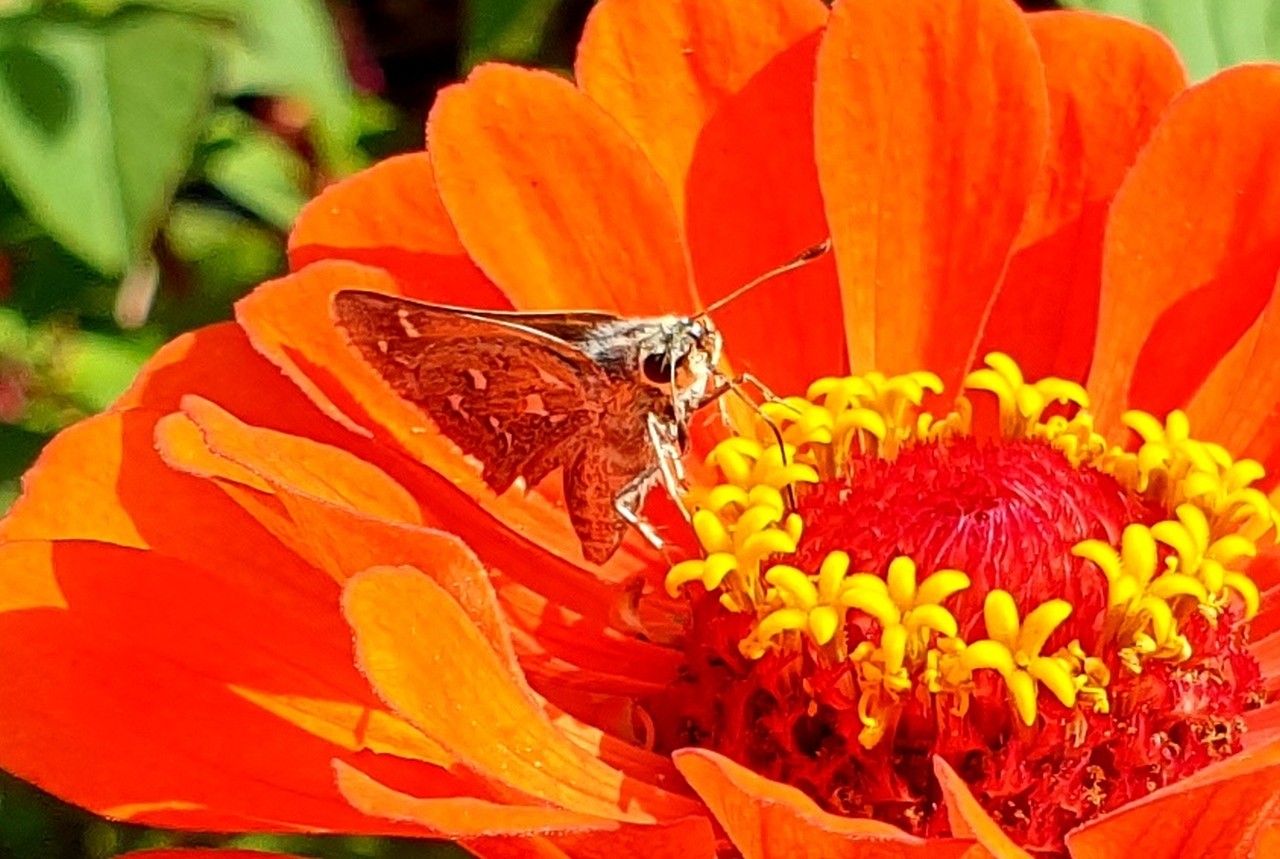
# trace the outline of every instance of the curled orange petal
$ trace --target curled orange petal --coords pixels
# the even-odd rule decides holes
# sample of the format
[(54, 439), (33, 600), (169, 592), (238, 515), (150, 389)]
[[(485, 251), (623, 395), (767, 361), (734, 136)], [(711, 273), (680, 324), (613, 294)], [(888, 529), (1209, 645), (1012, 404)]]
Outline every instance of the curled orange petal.
[(1252, 748), (1211, 766), (1180, 783), (1161, 790), (1090, 823), (1066, 836), (1071, 856), (1092, 859), (1118, 859), (1139, 854), (1150, 859), (1221, 855), (1262, 856), (1257, 850), (1264, 838), (1280, 821), (1280, 737), (1264, 746)]
[(1280, 136), (1280, 67), (1246, 66), (1228, 70), (1188, 90), (1173, 103), (1115, 197), (1106, 234), (1097, 343), (1089, 383), (1098, 424), (1114, 428), (1124, 408), (1139, 408), (1159, 414), (1186, 405), (1214, 368), (1259, 317), (1272, 294), (1280, 264), (1280, 184), (1273, 181), (1273, 165)]
[(1093, 352), (1101, 274), (1103, 235), (1110, 202), (1169, 102), (1186, 86), (1186, 76), (1171, 45), (1158, 33), (1116, 17), (1073, 11), (1058, 11), (1031, 15), (1026, 19), (1044, 65), (1049, 98), (1050, 128), (1046, 158), (1038, 174), (1013, 255), (991, 313), (978, 354), (1001, 350), (1015, 357), (1028, 377), (1085, 378)]
[(934, 758), (934, 770), (942, 790), (952, 833), (958, 837), (973, 838), (989, 851), (993, 859), (1030, 859), (1030, 854), (1018, 847), (982, 807), (964, 782), (949, 764), (939, 756)]
[(924, 839), (913, 837), (890, 825), (875, 820), (850, 818), (824, 812), (809, 798), (793, 787), (768, 780), (716, 753), (699, 749), (684, 749), (673, 754), (676, 765), (723, 826), (736, 847), (748, 859), (780, 859), (801, 855), (815, 859), (897, 859), (969, 856), (974, 842), (954, 839)]
[(385, 701), (509, 798), (525, 797), (572, 811), (618, 821), (644, 823), (695, 812), (696, 804), (634, 781), (586, 753), (555, 728), (520, 676), (507, 667), (450, 595), (427, 576), (411, 568), (377, 568), (357, 576), (348, 583), (344, 600), (346, 613), (355, 633), (358, 663)]
[(392, 157), (327, 188), (302, 210), (289, 237), (289, 259), (293, 270), (325, 259), (343, 259), (378, 267), (393, 275), (407, 295), (439, 303), (502, 309), (510, 306), (504, 295), (478, 270), (461, 244), (440, 199), (430, 157), (424, 152)]

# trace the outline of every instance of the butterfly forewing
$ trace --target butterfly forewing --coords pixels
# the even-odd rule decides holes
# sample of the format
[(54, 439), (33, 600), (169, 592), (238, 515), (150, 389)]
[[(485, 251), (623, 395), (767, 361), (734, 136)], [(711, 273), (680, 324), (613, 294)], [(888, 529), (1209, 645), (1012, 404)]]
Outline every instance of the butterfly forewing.
[(442, 432), (483, 465), (485, 482), (498, 493), (506, 490), (518, 476), (533, 486), (557, 467), (570, 466), (586, 444), (598, 435), (609, 381), (599, 367), (580, 352), (547, 334), (506, 321), (376, 293), (344, 290), (335, 295), (333, 303), (336, 319), (357, 351), (398, 394), (424, 411)]

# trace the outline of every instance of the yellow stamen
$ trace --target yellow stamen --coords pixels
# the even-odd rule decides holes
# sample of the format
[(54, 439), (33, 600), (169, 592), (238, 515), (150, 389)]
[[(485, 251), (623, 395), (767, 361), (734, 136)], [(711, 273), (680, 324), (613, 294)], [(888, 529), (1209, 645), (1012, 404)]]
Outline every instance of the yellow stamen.
[(984, 620), (988, 638), (957, 647), (957, 652), (944, 658), (941, 675), (946, 684), (958, 687), (967, 685), (973, 672), (982, 669), (996, 670), (1006, 682), (1016, 711), (1026, 725), (1034, 724), (1036, 713), (1037, 681), (1043, 684), (1066, 706), (1074, 706), (1079, 685), (1068, 662), (1042, 656), (1041, 651), (1049, 638), (1071, 613), (1071, 605), (1063, 600), (1051, 600), (1042, 604), (1028, 614), (1024, 622), (1020, 622), (1012, 595), (1002, 590), (993, 590), (987, 596), (984, 607)]
[[(721, 441), (705, 460), (721, 477), (714, 486), (695, 488), (687, 498), (703, 557), (680, 562), (666, 576), (667, 591), (674, 596), (694, 581), (715, 594), (726, 610), (754, 615), (754, 628), (740, 646), (746, 656), (758, 659), (771, 650), (808, 649), (820, 660), (851, 663), (856, 682), (862, 745), (873, 746), (891, 729), (908, 694), (946, 696), (948, 711), (962, 716), (974, 691), (974, 671), (995, 670), (1005, 682), (1015, 714), (1027, 726), (1035, 722), (1041, 686), (1065, 706), (1083, 705), (1107, 713), (1111, 668), (1075, 641), (1051, 654), (1043, 649), (1073, 611), (1066, 600), (1051, 598), (1023, 614), (1010, 592), (992, 589), (984, 601), (985, 638), (966, 642), (958, 633), (966, 627), (944, 603), (972, 586), (969, 577), (959, 570), (935, 570), (921, 581), (915, 560), (898, 556), (882, 571), (853, 571), (848, 554), (831, 551), (814, 571), (792, 564), (805, 524), (788, 502), (812, 484), (846, 475), (853, 457), (895, 458), (906, 446), (937, 443), (972, 434), (974, 409), (966, 393), (942, 416), (924, 409), (926, 395), (943, 391), (939, 377), (924, 372), (892, 376), (872, 374), (818, 379), (804, 395), (765, 403), (754, 432)], [(1099, 540), (1082, 540), (1072, 552), (1094, 564), (1106, 583), (1108, 609), (1097, 648), (1120, 654), (1120, 664), (1137, 673), (1149, 659), (1185, 660), (1191, 647), (1180, 629), (1194, 611), (1214, 620), (1235, 603), (1250, 618), (1258, 611), (1261, 594), (1244, 569), (1280, 519), (1265, 494), (1255, 486), (1265, 472), (1255, 460), (1233, 460), (1221, 446), (1193, 439), (1186, 413), (1173, 411), (1162, 421), (1145, 412), (1129, 411), (1121, 420), (1140, 440), (1132, 449), (1112, 443), (1094, 428), (1087, 393), (1075, 382), (1051, 378), (1028, 382), (1010, 356), (994, 352), (964, 382), (965, 391), (996, 396), (1004, 438), (1036, 441), (1062, 453), (1073, 466), (1103, 472), (1172, 515), (1150, 526), (1135, 522), (1124, 528), (1118, 546)], [(859, 627), (858, 645), (850, 650), (848, 628)]]

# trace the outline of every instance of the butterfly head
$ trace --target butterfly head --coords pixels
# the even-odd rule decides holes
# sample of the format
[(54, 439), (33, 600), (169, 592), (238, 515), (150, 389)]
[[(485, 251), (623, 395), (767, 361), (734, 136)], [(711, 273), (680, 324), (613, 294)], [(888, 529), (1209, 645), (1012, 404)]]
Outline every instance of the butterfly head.
[(710, 320), (704, 317), (687, 318), (671, 317), (656, 328), (653, 336), (645, 340), (638, 351), (639, 376), (645, 384), (660, 389), (669, 394), (677, 421), (682, 424), (691, 413), (704, 404), (718, 374), (723, 345), (722, 335)]

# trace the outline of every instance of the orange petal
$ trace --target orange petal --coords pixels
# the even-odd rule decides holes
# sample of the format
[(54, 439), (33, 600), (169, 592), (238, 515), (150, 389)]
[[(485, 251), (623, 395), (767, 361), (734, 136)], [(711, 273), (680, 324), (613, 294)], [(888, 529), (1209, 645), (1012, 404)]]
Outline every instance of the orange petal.
[[(325, 503), (360, 511), (368, 517), (414, 524), (420, 523), (420, 508), (412, 495), (376, 466), (342, 449), (274, 430), (253, 427), (203, 398), (188, 395), (181, 403), (182, 413), (197, 427), (204, 442), (212, 447), (216, 455), (246, 469), (251, 474), (274, 485), (285, 487), (292, 493)], [(163, 436), (156, 439), (163, 446)]]
[(1171, 45), (1158, 33), (1115, 17), (1063, 10), (1026, 17), (1045, 67), (1050, 113), (1049, 147), (1003, 283), (978, 353), (999, 350), (1014, 356), (1030, 379), (1052, 376), (1083, 380), (1093, 353), (1105, 220), (1110, 201), (1168, 103), (1186, 86), (1186, 76)]
[[(454, 598), (514, 671), (514, 664), (506, 621), (501, 617), (487, 573), (472, 552), (454, 535), (415, 526), (418, 508), (386, 474), (345, 451), (243, 424), (205, 401), (188, 398), (185, 415), (168, 415), (157, 429), (157, 449), (177, 469), (216, 480), (226, 493), (255, 518), (260, 526), (310, 564), (342, 584), (362, 570), (380, 564), (408, 564), (424, 570)], [(255, 482), (239, 480), (239, 472), (252, 474)], [(200, 447), (182, 443), (194, 435)]]
[(59, 586), (50, 561), (51, 543), (32, 540), (21, 542), (0, 544), (7, 570), (0, 574), (0, 613), (46, 608), (63, 610), (67, 608), (66, 599)]
[(1253, 640), (1258, 640), (1280, 630), (1280, 587), (1275, 587), (1268, 590), (1262, 591), (1259, 613), (1249, 623), (1250, 635)]
[(1259, 460), (1266, 466), (1273, 482), (1280, 467), (1280, 375), (1274, 371), (1280, 364), (1280, 281), (1279, 279), (1263, 312), (1210, 373), (1207, 379), (1194, 396), (1187, 410), (1198, 436), (1212, 439), (1239, 456), (1248, 456)]
[[(135, 520), (140, 516), (157, 523), (169, 501), (144, 490), (144, 481), (132, 486), (120, 480), (127, 449), (148, 445), (156, 416), (127, 415), (108, 412), (75, 425), (59, 433), (46, 445), (36, 462), (23, 478), (23, 493), (0, 522), (0, 539), (11, 541), (42, 539), (87, 539), (142, 549), (148, 545)], [(129, 501), (137, 508), (134, 513), (125, 508)]]
[[(729, 0), (699, 0), (690, 3), (652, 5), (602, 1), (593, 10), (579, 49), (577, 75), (581, 86), (632, 134), (660, 173), (684, 222), (697, 289), (704, 305), (787, 261), (828, 236), (813, 155), (813, 87), (816, 48), (827, 13), (818, 0), (792, 0), (768, 4), (750, 15), (737, 14)], [(833, 263), (829, 258), (764, 285), (718, 312), (715, 319), (725, 334), (734, 368), (756, 374), (778, 392), (800, 392), (816, 377), (842, 372), (845, 366), (843, 329)]]
[[(316, 572), (263, 551), (258, 562), (211, 555), (205, 568), (157, 553), (77, 541), (0, 543), (0, 594), (20, 593), (28, 580), (58, 580), (65, 606), (19, 607), (10, 603), (0, 617), (0, 647), (11, 657), (0, 679), (0, 766), (58, 796), (104, 816), (152, 825), (224, 831), (302, 829), (381, 833), (389, 827), (353, 811), (332, 783), (331, 760), (364, 756), (357, 721), (344, 733), (335, 721), (326, 737), (299, 727), (239, 691), (257, 689), (346, 706), (355, 713), (382, 709), (351, 661), (349, 632), (337, 611), (338, 587)], [(425, 765), (378, 755), (384, 777), (404, 779)], [(239, 542), (235, 523), (227, 521), (221, 539)]]
[(430, 157), (424, 152), (392, 157), (327, 188), (301, 211), (289, 239), (289, 260), (294, 270), (323, 259), (344, 259), (381, 268), (393, 275), (408, 295), (441, 303), (494, 308), (510, 307), (503, 294), (471, 263), (439, 198)]
[(498, 835), (530, 835), (539, 833), (597, 829), (617, 829), (617, 821), (545, 806), (507, 804), (471, 797), (417, 797), (391, 789), (350, 765), (336, 763), (335, 770), (338, 787), (353, 806), (371, 816), (416, 822), (440, 837), (452, 839)]
[(375, 568), (349, 581), (344, 600), (348, 619), (354, 631), (359, 664), (384, 700), (473, 771), (518, 802), (525, 797), (574, 812), (616, 820), (643, 823), (693, 813), (697, 804), (632, 780), (593, 757), (558, 731), (517, 674), (513, 674), (455, 600), (428, 576), (410, 568)]
[(681, 749), (673, 755), (677, 767), (714, 814), (734, 844), (746, 859), (785, 859), (797, 856), (819, 859), (902, 859), (906, 857), (960, 857), (973, 847), (973, 842), (953, 839), (923, 839), (910, 836), (892, 825), (869, 819), (857, 819), (835, 815), (821, 810), (812, 800), (794, 787), (774, 782), (714, 752), (700, 749)]
[[(46, 450), (28, 480), (27, 493), (3, 524), (4, 543), (0, 545), (0, 638), (7, 653), (21, 654), (24, 665), (1, 676), (0, 765), (98, 813), (183, 827), (218, 829), (370, 827), (336, 801), (327, 771), (331, 758), (376, 750), (389, 772), (421, 766), (389, 757), (433, 757), (414, 731), (395, 728), (352, 663), (348, 629), (341, 619), (337, 584), (284, 547), (213, 483), (171, 469), (158, 457), (153, 440), (158, 413), (137, 409), (98, 415), (63, 432)], [(250, 734), (268, 745), (263, 750), (242, 741)], [(164, 690), (164, 706), (156, 707), (157, 689)]]
[[(372, 816), (413, 822), (437, 836), (472, 844), (489, 845), (489, 849), (476, 851), (481, 855), (541, 855), (536, 846), (526, 843), (538, 839), (559, 847), (558, 854), (575, 857), (604, 856), (628, 856), (715, 857), (715, 841), (709, 820), (704, 817), (684, 818), (671, 824), (635, 825), (544, 806), (504, 804), (471, 797), (418, 797), (389, 788), (352, 767), (339, 763), (336, 768), (339, 787), (356, 808)], [(499, 849), (503, 846), (515, 849), (509, 852)]]
[(663, 184), (634, 141), (601, 109), (568, 82), (549, 73), (488, 64), (473, 71), (465, 84), (440, 91), (428, 121), (428, 140), (443, 201), (471, 258), (503, 289), (517, 308), (595, 308), (631, 316), (690, 311), (692, 300), (676, 216)]
[(163, 346), (143, 367), (130, 387), (112, 407), (117, 409), (146, 408), (161, 411), (176, 411), (184, 395), (195, 394), (215, 402), (252, 423), (308, 437), (326, 439), (345, 434), (269, 361), (254, 349), (240, 326), (228, 321), (181, 335)]
[[(827, 238), (828, 233), (814, 160), (812, 93), (820, 31), (816, 31), (776, 57), (739, 91), (726, 98), (701, 133), (688, 176), (686, 234), (700, 300), (709, 304)], [(761, 284), (718, 310), (714, 318), (723, 331), (734, 370), (751, 372), (779, 392), (802, 393), (813, 379), (846, 371), (844, 331), (834, 258), (828, 256)]]
[[(0, 539), (87, 539), (139, 548), (205, 542), (207, 532), (169, 514), (172, 500), (153, 488), (176, 477), (153, 454), (151, 434), (158, 414), (153, 411), (148, 416), (118, 415), (95, 417), (63, 432), (51, 442), (24, 481), (26, 492), (0, 524)], [(198, 393), (274, 428), (322, 438), (337, 436), (339, 429), (253, 348), (235, 324), (223, 324), (182, 335), (156, 353), (114, 407), (122, 410), (173, 410), (187, 393)], [(192, 496), (215, 505), (224, 499), (193, 481), (186, 481)]]
[(654, 857), (658, 859), (714, 859), (722, 854), (717, 852), (717, 840), (706, 817), (686, 817), (673, 822), (656, 825), (624, 825), (613, 831), (587, 832), (529, 838), (497, 837), (464, 840), (462, 845), (481, 859), (617, 859), (621, 857)]
[[(275, 483), (274, 505), (243, 487), (227, 487), (227, 492), (253, 514), (262, 526), (317, 567), (343, 582), (357, 571), (379, 564), (408, 564), (427, 571), (459, 601), (502, 654), (511, 650), (509, 623), (518, 632), (513, 649), (541, 693), (555, 699), (557, 691), (586, 688), (597, 694), (645, 694), (667, 685), (679, 666), (679, 653), (620, 632), (603, 622), (599, 613), (587, 616), (494, 572), (500, 587), (496, 602), (487, 575), (467, 545), (451, 534), (370, 516), (368, 512), (335, 505)], [(587, 591), (571, 602), (593, 607), (606, 596), (596, 584), (579, 580), (558, 583), (547, 590), (576, 586)], [(480, 546), (486, 557), (495, 555), (491, 546)], [(536, 615), (530, 612), (533, 605), (541, 607)]]
[(975, 839), (990, 852), (993, 859), (1030, 859), (1030, 854), (1018, 847), (981, 806), (967, 785), (947, 762), (940, 757), (934, 757), (934, 770), (942, 790), (951, 830), (958, 837)]
[(1228, 70), (1191, 89), (1173, 103), (1115, 198), (1106, 235), (1098, 337), (1089, 384), (1099, 424), (1114, 428), (1124, 408), (1140, 408), (1160, 414), (1185, 405), (1223, 357), (1258, 318), (1273, 291), (1280, 262), (1280, 183), (1273, 181), (1280, 130), (1280, 66), (1245, 66)]
[[(574, 742), (613, 767), (644, 781), (686, 795), (691, 795), (667, 754), (643, 748), (639, 743), (644, 739), (637, 738), (635, 728), (629, 724), (619, 731), (620, 736), (626, 734), (631, 740), (624, 740), (596, 726), (597, 722), (588, 723), (580, 721), (566, 711), (549, 703), (546, 709), (554, 725)], [(626, 713), (629, 718), (637, 709), (634, 701), (626, 701)], [(581, 697), (599, 701), (608, 699), (604, 696), (586, 694)]]
[[(1247, 572), (1263, 592), (1275, 588), (1280, 587), (1280, 547), (1263, 547), (1258, 556), (1249, 564)], [(1273, 505), (1277, 502), (1279, 495), (1274, 492), (1270, 499)]]
[(1251, 639), (1256, 640), (1280, 630), (1280, 582), (1277, 578), (1280, 573), (1280, 559), (1268, 552), (1249, 565), (1248, 572), (1258, 586), (1261, 593), (1259, 613), (1250, 621), (1249, 630)]
[(1253, 748), (1206, 768), (1183, 782), (1167, 787), (1069, 833), (1066, 840), (1071, 855), (1080, 859), (1119, 859), (1138, 855), (1146, 859), (1175, 859), (1205, 856), (1264, 856), (1255, 849), (1265, 830), (1280, 821), (1280, 737), (1265, 746)]
[(1271, 694), (1280, 689), (1280, 631), (1261, 638), (1251, 643), (1249, 651), (1258, 662), (1261, 672), (1265, 689)]
[[(638, 4), (624, 0), (603, 0), (593, 7), (579, 44), (575, 72), (580, 87), (618, 121), (642, 149), (665, 184), (682, 220), (685, 215), (686, 182), (699, 140), (711, 118), (780, 55), (821, 28), (828, 12), (819, 0), (784, 0), (764, 5), (744, 16), (731, 0), (708, 0), (663, 4)], [(780, 125), (771, 118), (767, 126), (775, 131), (775, 142), (787, 146), (786, 135), (776, 134)], [(806, 128), (791, 128), (801, 138), (808, 137)], [(798, 93), (800, 102), (811, 103), (811, 91), (807, 99)]]
[[(519, 632), (523, 665), (527, 674), (553, 686), (572, 688), (604, 695), (623, 695), (639, 697), (661, 690), (674, 680), (684, 657), (678, 650), (641, 640), (599, 623), (599, 618), (589, 618), (506, 576), (498, 575), (495, 584), (504, 614)], [(616, 606), (621, 609), (627, 599), (619, 593)]]
[(1280, 824), (1273, 823), (1258, 834), (1253, 857), (1263, 857), (1280, 855)]
[(973, 362), (983, 320), (1020, 227), (1045, 149), (1049, 115), (1042, 64), (1021, 13), (1010, 0), (901, 0), (890, 3), (846, 2), (836, 4), (819, 56), (816, 115), (818, 165), (844, 298), (844, 315), (853, 370), (897, 373), (925, 368), (938, 372), (950, 391)]
[(244, 699), (299, 728), (352, 752), (368, 751), (381, 756), (375, 761), (387, 761), (392, 756), (411, 761), (422, 761), (440, 769), (423, 767), (414, 772), (415, 780), (420, 783), (427, 772), (434, 774), (433, 785), (443, 785), (455, 795), (467, 795), (483, 792), (483, 785), (477, 780), (469, 780), (452, 773), (446, 775), (441, 771), (450, 769), (456, 761), (446, 751), (403, 720), (384, 709), (377, 709), (347, 701), (310, 697), (289, 693), (270, 692), (241, 685), (230, 685), (230, 689)]
[(1245, 713), (1242, 717), (1247, 729), (1242, 739), (1244, 748), (1249, 749), (1263, 744), (1280, 735), (1280, 701), (1275, 701)]
[(0, 524), (0, 540), (88, 540), (132, 548), (151, 549), (166, 556), (188, 560), (216, 559), (218, 563), (253, 566), (257, 562), (289, 564), (297, 561), (210, 483), (174, 472), (156, 454), (152, 434), (161, 415), (148, 410), (103, 413), (61, 432), (46, 448), (26, 478), (25, 492)]
[[(539, 564), (530, 564), (526, 553), (540, 546), (553, 556), (545, 561), (574, 569), (564, 558), (581, 559), (581, 549), (566, 514), (535, 492), (524, 496), (515, 488), (496, 498), (480, 478), (478, 469), (462, 458), (454, 444), (435, 430), (420, 411), (399, 397), (342, 340), (330, 316), (329, 299), (338, 288), (358, 288), (395, 294), (398, 285), (386, 272), (346, 262), (326, 261), (260, 287), (237, 304), (237, 317), (255, 347), (306, 393), (322, 412), (354, 432), (342, 444), (384, 468), (405, 486), (416, 480), (415, 495), (430, 506), (425, 510), (429, 524), (471, 539), (476, 551), (517, 547), (524, 556), (519, 562), (495, 564), (505, 569), (539, 569)], [(613, 558), (603, 573), (618, 581), (645, 568), (645, 560), (623, 551)], [(399, 448), (410, 456), (397, 465), (390, 446)], [(357, 435), (376, 437), (378, 445), (361, 442)], [(414, 468), (409, 460), (426, 464), (427, 468)]]

